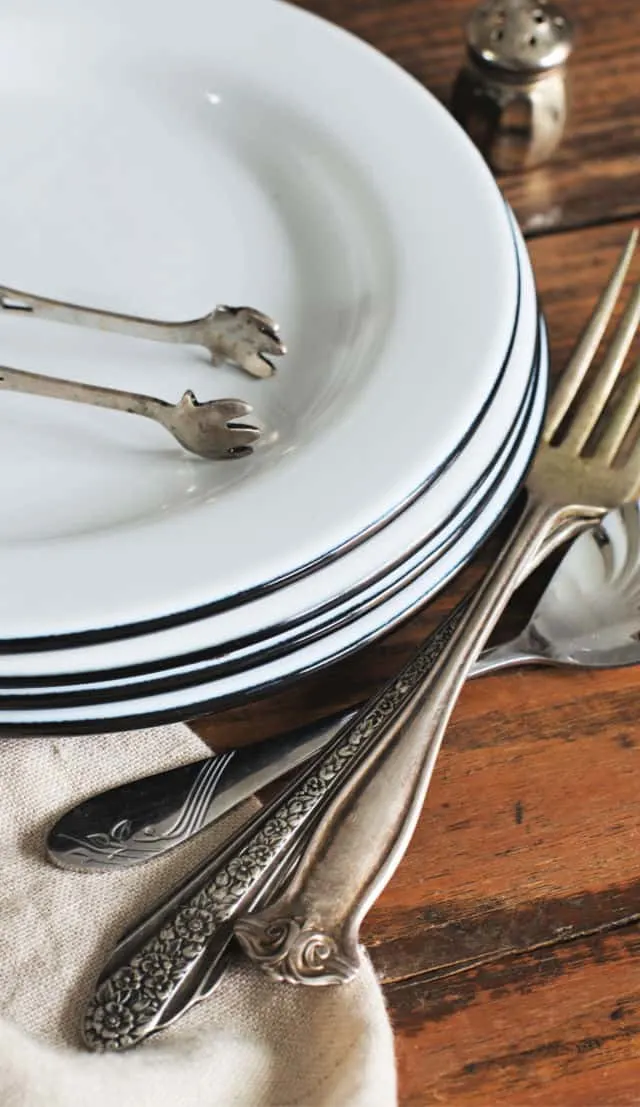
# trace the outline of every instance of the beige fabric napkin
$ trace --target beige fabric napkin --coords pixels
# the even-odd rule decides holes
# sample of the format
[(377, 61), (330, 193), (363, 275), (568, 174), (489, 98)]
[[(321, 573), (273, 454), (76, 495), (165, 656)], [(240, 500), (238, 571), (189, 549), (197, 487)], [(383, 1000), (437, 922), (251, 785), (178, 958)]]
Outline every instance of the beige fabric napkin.
[[(237, 813), (169, 857), (120, 873), (75, 874), (56, 869), (44, 860), (43, 843), (46, 831), (64, 810), (95, 792), (146, 773), (177, 765), (206, 754), (204, 744), (184, 725), (83, 738), (0, 739), (0, 1104), (4, 1107), (310, 1107), (390, 1107), (397, 1102), (392, 1034), (380, 989), (368, 960), (358, 980), (339, 988), (310, 989), (274, 984), (250, 964), (241, 962), (224, 980), (217, 992), (170, 1029), (128, 1054), (92, 1055), (83, 1050), (78, 1035), (79, 1019), (97, 974), (119, 934), (205, 855), (242, 816)], [(254, 808), (250, 800), (243, 817)]]

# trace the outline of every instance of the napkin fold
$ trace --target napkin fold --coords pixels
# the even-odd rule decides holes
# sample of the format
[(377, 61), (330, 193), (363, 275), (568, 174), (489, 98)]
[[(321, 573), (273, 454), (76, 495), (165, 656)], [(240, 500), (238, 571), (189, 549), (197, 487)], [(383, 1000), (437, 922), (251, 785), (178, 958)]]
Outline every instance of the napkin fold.
[(44, 843), (47, 830), (65, 810), (87, 796), (132, 778), (172, 767), (207, 754), (206, 746), (183, 724), (134, 732), (77, 738), (0, 739), (0, 1102), (3, 1107), (216, 1107), (392, 1107), (397, 1103), (393, 1038), (380, 987), (368, 959), (356, 980), (341, 987), (304, 988), (274, 983), (248, 962), (239, 960), (225, 976), (216, 992), (172, 1027), (128, 1054), (93, 1055), (82, 1049), (79, 1034), (80, 1019), (94, 983), (117, 938), (257, 807), (254, 800), (167, 857), (125, 871), (87, 874), (59, 870), (45, 860)]

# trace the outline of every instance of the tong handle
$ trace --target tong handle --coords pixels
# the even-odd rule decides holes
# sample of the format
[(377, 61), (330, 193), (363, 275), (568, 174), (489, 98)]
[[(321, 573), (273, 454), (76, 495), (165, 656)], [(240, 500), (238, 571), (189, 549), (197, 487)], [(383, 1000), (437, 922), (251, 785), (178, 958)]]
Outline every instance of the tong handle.
[(162, 400), (154, 397), (45, 375), (7, 367), (0, 366), (0, 389), (90, 405), (145, 416), (164, 423), (164, 416), (173, 406)]
[(128, 336), (177, 343), (195, 342), (199, 340), (200, 320), (184, 322), (168, 323), (126, 314), (97, 309), (35, 295), (6, 287), (0, 286), (0, 308), (10, 314), (28, 314), (37, 318), (116, 333)]

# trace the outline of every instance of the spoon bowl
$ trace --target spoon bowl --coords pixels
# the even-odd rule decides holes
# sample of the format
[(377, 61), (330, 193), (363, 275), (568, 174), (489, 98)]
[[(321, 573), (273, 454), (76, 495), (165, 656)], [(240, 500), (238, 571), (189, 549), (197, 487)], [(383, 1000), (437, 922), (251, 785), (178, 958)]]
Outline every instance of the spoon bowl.
[(475, 666), (473, 676), (525, 664), (550, 665), (597, 669), (631, 666), (640, 662), (640, 504), (634, 501), (608, 514), (603, 521), (574, 542), (549, 582), (526, 627), (517, 637), (506, 643), (484, 651)]

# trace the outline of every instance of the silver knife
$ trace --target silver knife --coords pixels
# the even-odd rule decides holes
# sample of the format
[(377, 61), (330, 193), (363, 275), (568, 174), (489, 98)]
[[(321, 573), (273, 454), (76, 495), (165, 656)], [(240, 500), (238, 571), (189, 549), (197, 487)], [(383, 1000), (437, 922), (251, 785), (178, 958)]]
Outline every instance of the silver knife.
[(49, 832), (46, 844), (48, 858), (59, 867), (76, 870), (100, 870), (129, 867), (158, 857), (178, 846), (262, 788), (303, 763), (324, 747), (340, 728), (349, 723), (358, 711), (354, 709), (300, 728), (280, 738), (211, 756), (202, 760), (124, 784), (93, 796), (66, 812)]

